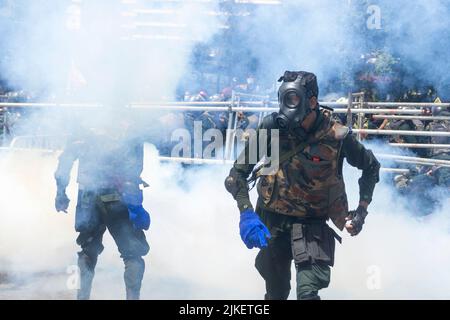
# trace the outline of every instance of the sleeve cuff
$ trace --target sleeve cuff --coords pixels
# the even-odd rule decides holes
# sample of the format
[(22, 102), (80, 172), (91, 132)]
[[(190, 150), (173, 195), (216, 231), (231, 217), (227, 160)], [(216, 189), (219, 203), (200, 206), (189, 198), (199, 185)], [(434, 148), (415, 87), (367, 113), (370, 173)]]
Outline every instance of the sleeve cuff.
[(244, 201), (246, 202), (238, 203), (238, 206), (241, 213), (245, 211), (251, 209), (249, 210), (254, 210), (252, 205), (250, 201)]
[(368, 195), (360, 195), (360, 202), (363, 201), (367, 202), (369, 205), (372, 201), (372, 197)]

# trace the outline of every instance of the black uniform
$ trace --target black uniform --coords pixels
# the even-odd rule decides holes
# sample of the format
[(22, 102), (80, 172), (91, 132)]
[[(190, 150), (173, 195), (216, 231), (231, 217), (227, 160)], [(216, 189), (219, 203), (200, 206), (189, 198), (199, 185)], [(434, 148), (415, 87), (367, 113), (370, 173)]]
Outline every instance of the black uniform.
[(104, 232), (108, 229), (117, 245), (125, 266), (124, 278), (126, 286), (128, 299), (138, 299), (145, 267), (142, 257), (148, 253), (149, 247), (143, 231), (135, 229), (129, 218), (127, 206), (122, 201), (121, 194), (125, 188), (139, 190), (139, 186), (142, 182), (140, 175), (143, 169), (143, 143), (135, 140), (130, 141), (122, 137), (115, 137), (105, 134), (92, 132), (80, 138), (71, 140), (59, 158), (58, 168), (55, 174), (59, 190), (65, 190), (69, 182), (71, 169), (75, 160), (79, 160), (78, 177), (79, 188), (76, 215), (75, 230), (80, 233), (76, 242), (82, 249), (79, 253), (78, 264), (80, 268), (81, 284), (78, 294), (78, 299), (89, 299), (93, 277), (98, 255), (103, 251), (102, 239)]

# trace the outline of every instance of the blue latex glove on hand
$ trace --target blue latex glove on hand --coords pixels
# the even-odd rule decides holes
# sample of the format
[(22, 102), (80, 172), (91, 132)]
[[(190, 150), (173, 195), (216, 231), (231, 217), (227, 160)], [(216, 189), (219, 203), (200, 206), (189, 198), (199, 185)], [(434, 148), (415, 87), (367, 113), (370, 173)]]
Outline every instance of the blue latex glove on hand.
[(144, 209), (142, 205), (128, 205), (129, 218), (130, 220), (133, 224), (136, 229), (147, 230), (149, 229), (150, 223), (151, 221), (149, 213)]
[(122, 200), (127, 206), (129, 214), (129, 218), (132, 223), (136, 229), (144, 230), (148, 230), (151, 222), (150, 216), (148, 212), (144, 209), (142, 205), (143, 199), (143, 194), (138, 185), (133, 184), (129, 185), (126, 185), (126, 190), (122, 194)]
[(268, 246), (267, 238), (269, 240), (271, 236), (269, 231), (265, 225), (261, 221), (259, 217), (253, 210), (249, 209), (241, 213), (240, 217), (240, 221), (239, 225), (241, 238), (247, 247), (248, 249), (257, 248), (261, 249)]

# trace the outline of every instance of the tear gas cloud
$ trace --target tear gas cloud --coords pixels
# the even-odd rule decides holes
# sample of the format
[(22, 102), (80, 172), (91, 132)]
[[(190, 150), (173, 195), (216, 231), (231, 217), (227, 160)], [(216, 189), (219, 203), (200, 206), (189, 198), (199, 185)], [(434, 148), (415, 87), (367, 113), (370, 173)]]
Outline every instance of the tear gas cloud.
[[(253, 266), (256, 250), (250, 251), (241, 243), (238, 231), (238, 212), (234, 202), (224, 189), (222, 183), (229, 169), (224, 166), (203, 167), (188, 172), (179, 165), (158, 163), (156, 148), (147, 145), (143, 178), (152, 185), (144, 193), (144, 206), (151, 212), (152, 224), (147, 234), (151, 249), (149, 255), (145, 258), (148, 268), (144, 279), (142, 297), (150, 299), (184, 298), (201, 299), (261, 299), (265, 286)], [(450, 257), (447, 249), (450, 244), (448, 211), (441, 209), (426, 218), (413, 217), (420, 212), (412, 212), (405, 209), (407, 200), (399, 198), (389, 181), (383, 180), (377, 187), (364, 230), (356, 239), (345, 235), (342, 246), (337, 246), (336, 262), (330, 288), (323, 291), (322, 297), (330, 299), (357, 299), (361, 298), (380, 299), (408, 298), (429, 299), (448, 299), (449, 276), (446, 270)], [(1, 201), (0, 252), (2, 271), (11, 279), (11, 285), (1, 283), (0, 298), (75, 298), (75, 292), (67, 288), (70, 266), (76, 264), (75, 232), (73, 228), (76, 187), (73, 178), (68, 194), (72, 201), (68, 214), (56, 213), (53, 207), (55, 188), (52, 176), (56, 162), (56, 156), (36, 153), (14, 153), (2, 158), (0, 190), (7, 201)], [(123, 297), (122, 263), (111, 237), (105, 234), (105, 250), (100, 257), (92, 298), (101, 299), (119, 299)], [(358, 170), (346, 167), (346, 182), (350, 205), (356, 207), (358, 199)], [(449, 198), (443, 200), (443, 208), (450, 206)], [(417, 281), (421, 274), (427, 274), (426, 281)], [(254, 190), (251, 197), (256, 200)]]
[[(125, 102), (159, 100), (163, 97), (171, 99), (180, 76), (187, 66), (191, 51), (196, 43), (205, 42), (218, 30), (219, 18), (201, 13), (216, 8), (216, 3), (179, 2), (173, 14), (181, 27), (177, 29), (177, 41), (166, 41), (159, 39), (145, 39), (145, 34), (138, 26), (140, 19), (133, 20), (134, 9), (139, 7), (126, 2), (101, 0), (85, 1), (33, 1), (19, 0), (13, 5), (20, 18), (14, 31), (3, 25), (2, 30), (8, 31), (3, 35), (2, 50), (8, 54), (1, 66), (2, 74), (12, 86), (43, 92), (43, 99), (50, 98), (67, 99), (71, 102), (87, 101), (115, 105)], [(1, 24), (11, 24), (7, 19)]]
[[(115, 123), (125, 112), (122, 107), (130, 102), (173, 100), (176, 87), (188, 65), (191, 51), (196, 44), (206, 42), (217, 30), (221, 19), (204, 13), (216, 9), (217, 3), (178, 2), (172, 14), (179, 27), (174, 35), (166, 35), (170, 39), (146, 38), (145, 28), (139, 27), (140, 19), (134, 19), (134, 9), (145, 1), (132, 2), (99, 0), (87, 1), (38, 1), (17, 0), (12, 5), (20, 22), (13, 23), (6, 18), (0, 24), (0, 30), (4, 31), (1, 52), (7, 57), (2, 59), (0, 66), (1, 77), (7, 80), (10, 87), (28, 89), (42, 102), (54, 101), (60, 103), (96, 103), (106, 107), (100, 110), (57, 111), (53, 109), (36, 112), (22, 130), (27, 132), (40, 130), (43, 134), (78, 134), (87, 127)], [(164, 129), (164, 125), (159, 124), (157, 112), (141, 114), (137, 112), (129, 115), (137, 127), (150, 127), (155, 131)], [(154, 3), (155, 10), (162, 4)]]
[(253, 15), (243, 22), (242, 33), (247, 45), (255, 59), (259, 62), (258, 77), (271, 84), (286, 70), (313, 70), (317, 75), (322, 93), (332, 93), (336, 90), (343, 90), (344, 97), (352, 88), (352, 80), (348, 81), (348, 87), (338, 89), (334, 84), (333, 80), (350, 76), (363, 62), (360, 57), (374, 50), (383, 50), (400, 59), (402, 65), (411, 76), (403, 79), (405, 86), (414, 86), (418, 80), (436, 87), (441, 94), (447, 98), (450, 81), (447, 69), (449, 64), (450, 34), (450, 21), (446, 18), (450, 13), (450, 5), (446, 0), (390, 1), (385, 0), (363, 1), (344, 0), (340, 1), (326, 0), (309, 1), (305, 0), (286, 0), (279, 6), (261, 6)]
[[(3, 50), (8, 49), (8, 58), (1, 63), (0, 70), (13, 86), (27, 87), (41, 93), (41, 100), (101, 103), (112, 107), (100, 114), (85, 110), (57, 112), (48, 110), (35, 113), (23, 127), (26, 132), (42, 131), (52, 134), (78, 134), (80, 121), (89, 125), (112, 124), (112, 132), (121, 116), (114, 107), (132, 101), (172, 100), (177, 84), (190, 69), (189, 58), (195, 43), (206, 42), (218, 33), (219, 18), (197, 13), (217, 8), (218, 3), (178, 3), (179, 22), (188, 26), (182, 36), (196, 36), (192, 41), (167, 42), (154, 39), (147, 41), (128, 41), (129, 34), (117, 26), (127, 25), (127, 19), (121, 13), (124, 5), (110, 1), (82, 1), (81, 16), (77, 16), (76, 5), (71, 9), (76, 27), (78, 17), (82, 22), (80, 28), (67, 28), (67, 4), (62, 1), (23, 1), (15, 1), (25, 22), (13, 28), (0, 22), (0, 30), (7, 31), (2, 43)], [(148, 266), (143, 285), (142, 298), (258, 299), (263, 297), (264, 285), (253, 266), (256, 251), (248, 251), (240, 240), (238, 230), (238, 211), (234, 202), (222, 185), (229, 168), (221, 166), (209, 166), (187, 170), (176, 164), (158, 163), (156, 149), (147, 145), (143, 178), (152, 185), (144, 193), (144, 206), (151, 212), (152, 224), (147, 234), (151, 249), (146, 261)], [(411, 212), (387, 179), (378, 184), (363, 233), (356, 238), (344, 237), (344, 246), (338, 245), (331, 286), (322, 293), (323, 298), (359, 299), (428, 298), (449, 299), (450, 275), (445, 268), (450, 262), (448, 226), (448, 195), (442, 200), (443, 206), (426, 218), (417, 218), (418, 212)], [(30, 151), (0, 154), (0, 279), (7, 278), (0, 286), (0, 298), (74, 298), (75, 292), (67, 288), (68, 268), (76, 263), (75, 233), (73, 225), (76, 198), (75, 167), (68, 193), (71, 203), (68, 215), (55, 213), (53, 204), (56, 188), (53, 177), (57, 155)], [(351, 1), (301, 1), (284, 1), (282, 6), (259, 8), (245, 26), (252, 52), (262, 62), (260, 71), (271, 83), (286, 69), (306, 69), (316, 72), (323, 88), (334, 77), (352, 66), (359, 53), (368, 47), (366, 36), (354, 28), (354, 21), (365, 24), (365, 19), (355, 18)], [(443, 86), (447, 80), (444, 66), (448, 61), (448, 20), (439, 18), (450, 10), (444, 1), (405, 1), (374, 1), (381, 7), (382, 29), (384, 44), (410, 62), (410, 66), (428, 80)], [(100, 258), (92, 298), (123, 298), (122, 263), (110, 235), (105, 235), (105, 250)], [(356, 206), (358, 199), (357, 170), (346, 168), (346, 184), (351, 207)], [(141, 127), (155, 126), (159, 113), (132, 114)], [(356, 6), (365, 18), (366, 6)]]
[(117, 104), (130, 101), (172, 99), (179, 80), (198, 66), (188, 65), (191, 52), (196, 44), (211, 41), (236, 53), (248, 53), (223, 58), (235, 59), (234, 63), (244, 71), (251, 67), (247, 64), (250, 55), (258, 62), (256, 71), (261, 81), (273, 83), (285, 69), (313, 70), (317, 75), (322, 89), (332, 93), (330, 81), (350, 73), (361, 62), (360, 57), (372, 50), (382, 49), (394, 55), (415, 78), (404, 81), (423, 80), (444, 92), (450, 82), (447, 74), (450, 22), (445, 18), (450, 12), (450, 5), (444, 0), (395, 1), (377, 0), (372, 1), (292, 0), (281, 1), (281, 5), (259, 6), (247, 17), (237, 22), (239, 44), (226, 37), (218, 37), (225, 19), (205, 12), (220, 12), (220, 1), (207, 3), (180, 2), (173, 13), (180, 28), (166, 36), (177, 41), (164, 41), (155, 37), (144, 40), (138, 25), (126, 13), (130, 5), (116, 1), (76, 1), (69, 7), (70, 1), (17, 0), (11, 5), (24, 22), (13, 24), (6, 18), (0, 24), (0, 30), (4, 36), (1, 50), (8, 55), (0, 64), (1, 72), (11, 85), (40, 91), (43, 98), (54, 97)]

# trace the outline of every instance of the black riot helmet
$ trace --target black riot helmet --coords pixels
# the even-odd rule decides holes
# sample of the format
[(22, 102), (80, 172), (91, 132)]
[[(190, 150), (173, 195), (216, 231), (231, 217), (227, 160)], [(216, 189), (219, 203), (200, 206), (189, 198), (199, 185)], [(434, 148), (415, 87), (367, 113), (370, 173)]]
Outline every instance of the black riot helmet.
[(280, 109), (279, 113), (276, 119), (279, 128), (283, 130), (288, 130), (299, 137), (304, 138), (307, 134), (301, 126), (302, 122), (310, 112), (313, 112), (309, 104), (309, 99), (314, 96), (317, 97), (319, 92), (316, 76), (312, 73), (302, 71), (296, 72), (286, 71), (284, 75), (278, 81), (282, 83), (279, 89), (278, 94)]

